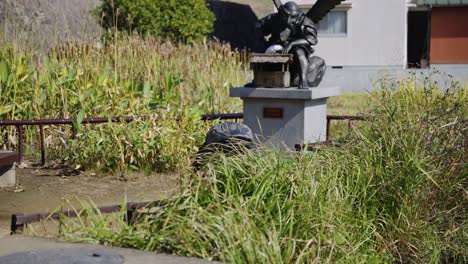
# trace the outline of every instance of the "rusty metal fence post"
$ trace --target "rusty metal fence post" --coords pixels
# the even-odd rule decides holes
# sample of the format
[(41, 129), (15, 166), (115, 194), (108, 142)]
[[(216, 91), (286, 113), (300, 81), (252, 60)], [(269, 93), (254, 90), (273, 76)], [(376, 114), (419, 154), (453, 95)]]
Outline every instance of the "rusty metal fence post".
[(41, 125), (39, 126), (40, 132), (40, 138), (41, 154), (41, 165), (44, 166), (45, 164), (45, 145), (44, 130), (43, 125)]
[(18, 157), (19, 163), (19, 164), (23, 163), (24, 148), (23, 141), (23, 127), (22, 125), (18, 125), (17, 127), (18, 135), (18, 153), (19, 159)]

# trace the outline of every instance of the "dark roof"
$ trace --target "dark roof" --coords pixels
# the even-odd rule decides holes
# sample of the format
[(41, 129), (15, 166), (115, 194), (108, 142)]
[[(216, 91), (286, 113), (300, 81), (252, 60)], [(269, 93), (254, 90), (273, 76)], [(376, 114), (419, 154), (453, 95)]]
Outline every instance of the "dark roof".
[(419, 5), (468, 5), (468, 0), (418, 0), (415, 2)]

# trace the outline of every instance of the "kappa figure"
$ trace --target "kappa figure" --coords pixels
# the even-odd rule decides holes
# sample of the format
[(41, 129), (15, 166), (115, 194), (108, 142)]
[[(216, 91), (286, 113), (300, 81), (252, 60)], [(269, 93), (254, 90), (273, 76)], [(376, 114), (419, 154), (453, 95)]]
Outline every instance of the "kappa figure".
[[(266, 52), (281, 52), (285, 54), (289, 53), (294, 55), (293, 66), (291, 70), (292, 78), (292, 84), (300, 88), (305, 89), (318, 86), (324, 76), (326, 68), (325, 62), (321, 57), (313, 56), (314, 50), (312, 46), (317, 45), (317, 31), (316, 24), (333, 8), (345, 0), (318, 0), (312, 8), (305, 14), (297, 4), (291, 1), (284, 4), (279, 0), (272, 0), (278, 10), (278, 13), (271, 14), (259, 20), (257, 26), (261, 29), (264, 36), (269, 37), (267, 44), (269, 47)], [(280, 50), (277, 49), (279, 44)]]

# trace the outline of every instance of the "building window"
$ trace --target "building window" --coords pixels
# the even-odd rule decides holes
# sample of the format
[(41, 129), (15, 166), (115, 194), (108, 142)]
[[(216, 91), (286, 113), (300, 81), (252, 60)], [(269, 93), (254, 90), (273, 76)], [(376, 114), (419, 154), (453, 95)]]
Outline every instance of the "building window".
[(347, 33), (347, 11), (341, 10), (335, 10), (330, 12), (319, 22), (318, 26), (318, 30), (319, 34), (323, 35), (336, 36), (345, 36)]

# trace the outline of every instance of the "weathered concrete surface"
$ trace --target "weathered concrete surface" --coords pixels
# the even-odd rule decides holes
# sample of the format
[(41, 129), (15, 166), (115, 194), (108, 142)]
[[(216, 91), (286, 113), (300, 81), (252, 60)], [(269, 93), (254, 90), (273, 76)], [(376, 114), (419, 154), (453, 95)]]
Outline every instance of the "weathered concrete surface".
[(463, 85), (468, 85), (468, 64), (448, 64), (444, 65), (440, 64), (433, 64), (430, 69), (405, 69), (399, 66), (346, 66), (336, 69), (329, 67), (320, 86), (326, 87), (331, 86), (337, 86), (342, 87), (343, 92), (370, 92), (380, 88), (378, 80), (403, 80), (409, 77), (414, 78), (415, 75), (417, 80), (423, 80), (427, 77), (433, 81), (437, 81), (440, 85), (441, 89), (446, 89), (452, 87), (452, 81), (458, 81)]
[(341, 93), (341, 89), (338, 87), (325, 87), (305, 89), (291, 88), (254, 88), (243, 87), (239, 88), (230, 88), (230, 96), (233, 97), (247, 98), (268, 99), (296, 100), (312, 100), (326, 98), (339, 95)]
[[(9, 234), (10, 228), (11, 215), (15, 213), (22, 213), (29, 214), (53, 211), (58, 208), (64, 206), (68, 207), (72, 205), (81, 208), (80, 201), (87, 202), (91, 200), (98, 206), (104, 206), (120, 204), (124, 201), (141, 202), (158, 200), (179, 195), (179, 189), (180, 175), (173, 173), (154, 173), (150, 175), (138, 174), (126, 174), (124, 180), (117, 175), (96, 174), (91, 171), (82, 172), (78, 175), (66, 168), (60, 167), (60, 163), (50, 161), (43, 167), (38, 167), (29, 162), (27, 168), (16, 168), (17, 182), (20, 188), (0, 188), (0, 236)], [(36, 231), (39, 236), (44, 235), (50, 231), (40, 228)], [(71, 204), (66, 204), (68, 199)], [(31, 226), (43, 226), (41, 224)]]
[(124, 263), (124, 257), (116, 253), (105, 250), (88, 249), (78, 248), (62, 249), (41, 250), (16, 253), (11, 255), (4, 256), (0, 256), (0, 263), (9, 264), (19, 264), (42, 263), (63, 263), (86, 264), (120, 264)]
[(16, 182), (16, 175), (15, 164), (12, 164), (12, 165), (1, 167), (0, 168), (0, 188), (10, 187), (15, 186)]
[[(157, 263), (166, 263), (170, 264), (183, 263), (193, 264), (200, 263), (212, 263), (207, 261), (198, 259), (174, 256), (140, 251), (128, 249), (107, 247), (97, 245), (76, 243), (64, 242), (55, 240), (30, 237), (19, 235), (7, 236), (0, 237), (0, 263), (5, 264), (18, 263), (19, 259), (15, 259), (17, 262), (7, 262), (12, 259), (10, 255), (25, 252), (31, 252), (25, 255), (24, 260), (28, 260), (28, 257), (37, 256), (42, 251), (47, 250), (49, 255), (56, 255), (55, 263), (59, 264), (78, 263), (119, 263), (118, 260), (122, 257), (124, 264)], [(94, 253), (103, 257), (101, 260), (108, 260), (108, 262), (83, 262), (88, 259), (84, 256), (80, 262), (70, 262), (70, 260), (63, 262), (58, 262), (65, 256), (69, 256), (72, 254), (84, 254), (89, 255)], [(34, 263), (40, 264), (51, 263), (51, 259), (44, 256), (40, 258), (36, 258)], [(47, 260), (47, 262), (38, 262), (38, 260)]]

